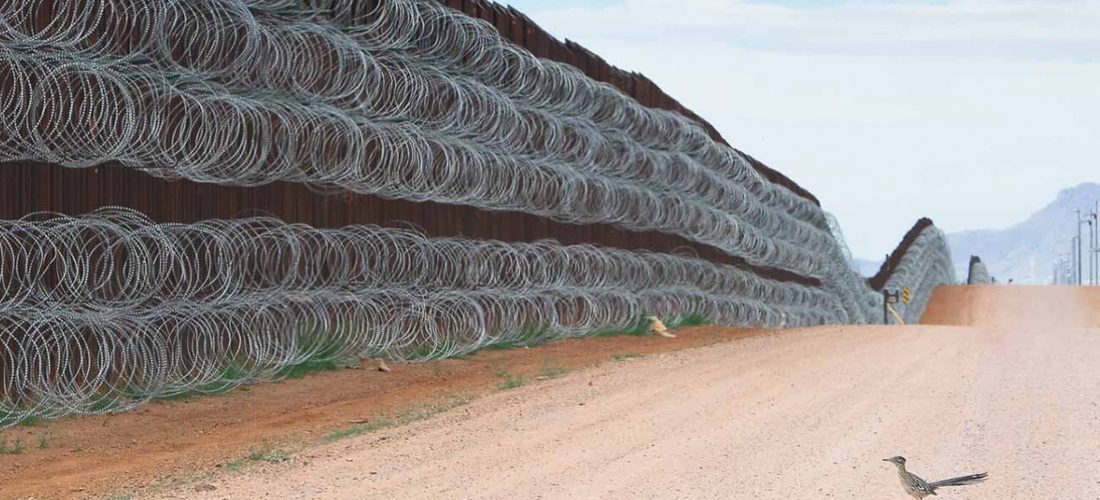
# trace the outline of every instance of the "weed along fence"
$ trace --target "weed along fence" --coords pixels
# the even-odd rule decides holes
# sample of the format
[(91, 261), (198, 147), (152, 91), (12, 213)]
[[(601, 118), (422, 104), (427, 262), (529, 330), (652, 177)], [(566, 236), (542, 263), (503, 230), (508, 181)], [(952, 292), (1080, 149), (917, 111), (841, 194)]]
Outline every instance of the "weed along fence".
[(704, 320), (732, 327), (877, 322), (880, 299), (874, 284), (906, 285), (917, 298), (905, 314), (918, 316), (934, 286), (955, 281), (943, 235), (929, 222), (907, 239), (873, 285), (851, 269), (843, 240), (815, 198), (788, 178), (724, 143), (715, 130), (642, 77), (617, 70), (575, 44), (557, 42), (516, 11), (480, 1), (300, 2), (288, 0), (114, 0), (110, 1), (24, 0), (0, 6), (0, 91), (4, 102), (0, 210), (0, 427), (28, 419), (122, 411), (152, 399), (194, 392), (214, 392), (359, 355), (418, 361), (438, 359), (494, 345), (529, 345), (553, 339), (644, 328), (639, 319), (654, 314), (670, 325)]

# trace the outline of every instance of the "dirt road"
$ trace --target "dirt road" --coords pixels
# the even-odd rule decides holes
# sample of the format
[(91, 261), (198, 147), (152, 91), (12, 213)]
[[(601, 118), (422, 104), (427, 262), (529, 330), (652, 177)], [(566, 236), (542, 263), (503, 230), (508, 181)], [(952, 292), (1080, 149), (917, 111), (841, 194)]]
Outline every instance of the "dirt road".
[(892, 466), (880, 459), (898, 454), (908, 457), (911, 470), (930, 479), (987, 471), (991, 477), (983, 484), (941, 491), (939, 498), (1100, 498), (1100, 328), (1100, 293), (1066, 288), (976, 287), (940, 290), (929, 309), (925, 325), (901, 327), (825, 327), (800, 330), (606, 364), (548, 381), (496, 393), (428, 420), (342, 440), (303, 452), (291, 463), (220, 476), (210, 483), (216, 490), (174, 492), (179, 497), (216, 498), (905, 498)]
[(350, 421), (381, 418), (478, 397), (498, 390), (497, 386), (516, 380), (532, 381), (620, 358), (655, 354), (772, 333), (760, 330), (733, 330), (707, 326), (684, 329), (673, 339), (645, 336), (613, 336), (560, 341), (530, 349), (486, 350), (470, 356), (430, 363), (390, 364), (391, 373), (379, 373), (374, 363), (365, 362), (357, 370), (342, 369), (311, 374), (301, 379), (258, 384), (220, 395), (158, 401), (121, 414), (69, 418), (0, 430), (0, 500), (19, 498), (51, 499), (76, 497), (93, 499), (139, 497), (173, 488), (191, 486), (242, 462), (251, 465), (277, 459), (326, 440), (328, 434), (346, 427)]

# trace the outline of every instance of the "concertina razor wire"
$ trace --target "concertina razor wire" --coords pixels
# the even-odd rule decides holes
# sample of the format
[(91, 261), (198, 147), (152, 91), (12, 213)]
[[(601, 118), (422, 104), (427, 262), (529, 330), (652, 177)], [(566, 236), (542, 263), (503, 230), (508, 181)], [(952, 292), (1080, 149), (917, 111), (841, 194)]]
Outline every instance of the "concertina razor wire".
[(969, 262), (967, 284), (974, 285), (986, 285), (993, 284), (992, 277), (985, 263), (976, 256), (972, 256)]
[[(163, 177), (242, 187), (290, 180), (326, 190), (524, 212), (571, 224), (608, 223), (634, 231), (659, 231), (708, 245), (751, 263), (820, 279), (820, 288), (766, 279), (745, 270), (687, 257), (549, 242), (515, 243), (439, 237), (369, 226), (321, 229), (264, 218), (206, 221), (191, 225), (157, 224), (126, 210), (108, 209), (79, 217), (40, 213), (0, 225), (0, 425), (26, 418), (119, 411), (153, 398), (277, 377), (285, 368), (310, 360), (368, 355), (417, 360), (441, 358), (500, 343), (528, 343), (628, 326), (644, 313), (672, 319), (698, 314), (725, 326), (770, 326), (876, 322), (881, 298), (853, 271), (837, 224), (814, 203), (762, 178), (736, 150), (712, 140), (698, 124), (676, 113), (642, 106), (608, 84), (594, 81), (572, 66), (538, 58), (501, 38), (493, 26), (428, 0), (392, 0), (360, 13), (352, 3), (266, 0), (14, 0), (0, 5), (0, 161), (37, 160), (79, 169), (113, 161)], [(932, 226), (921, 233), (888, 283), (915, 291), (904, 317), (917, 319), (934, 286), (955, 281), (941, 232)], [(32, 17), (46, 6), (54, 12), (48, 24)]]

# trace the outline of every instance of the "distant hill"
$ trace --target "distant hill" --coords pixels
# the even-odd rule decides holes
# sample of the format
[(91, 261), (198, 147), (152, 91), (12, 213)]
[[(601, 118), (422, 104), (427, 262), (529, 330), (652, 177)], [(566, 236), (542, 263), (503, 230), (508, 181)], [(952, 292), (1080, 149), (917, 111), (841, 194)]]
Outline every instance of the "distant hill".
[[(1073, 212), (1077, 209), (1092, 211), (1096, 201), (1100, 199), (1100, 183), (1087, 183), (1061, 191), (1056, 200), (1032, 215), (1024, 222), (1003, 230), (978, 230), (947, 234), (959, 280), (965, 279), (969, 255), (978, 255), (998, 282), (1007, 282), (1011, 277), (1018, 284), (1043, 284), (1051, 281), (1052, 267), (1059, 254), (1069, 254), (1072, 236), (1076, 234)], [(1087, 239), (1088, 226), (1082, 226), (1083, 233)]]

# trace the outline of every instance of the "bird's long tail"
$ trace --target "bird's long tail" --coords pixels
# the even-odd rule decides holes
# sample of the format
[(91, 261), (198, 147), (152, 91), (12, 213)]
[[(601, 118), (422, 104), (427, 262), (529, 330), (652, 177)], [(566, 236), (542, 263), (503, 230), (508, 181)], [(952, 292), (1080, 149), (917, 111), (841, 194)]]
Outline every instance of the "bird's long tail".
[(978, 474), (963, 476), (934, 482), (930, 484), (933, 488), (944, 487), (969, 485), (981, 482), (987, 478), (987, 472)]

